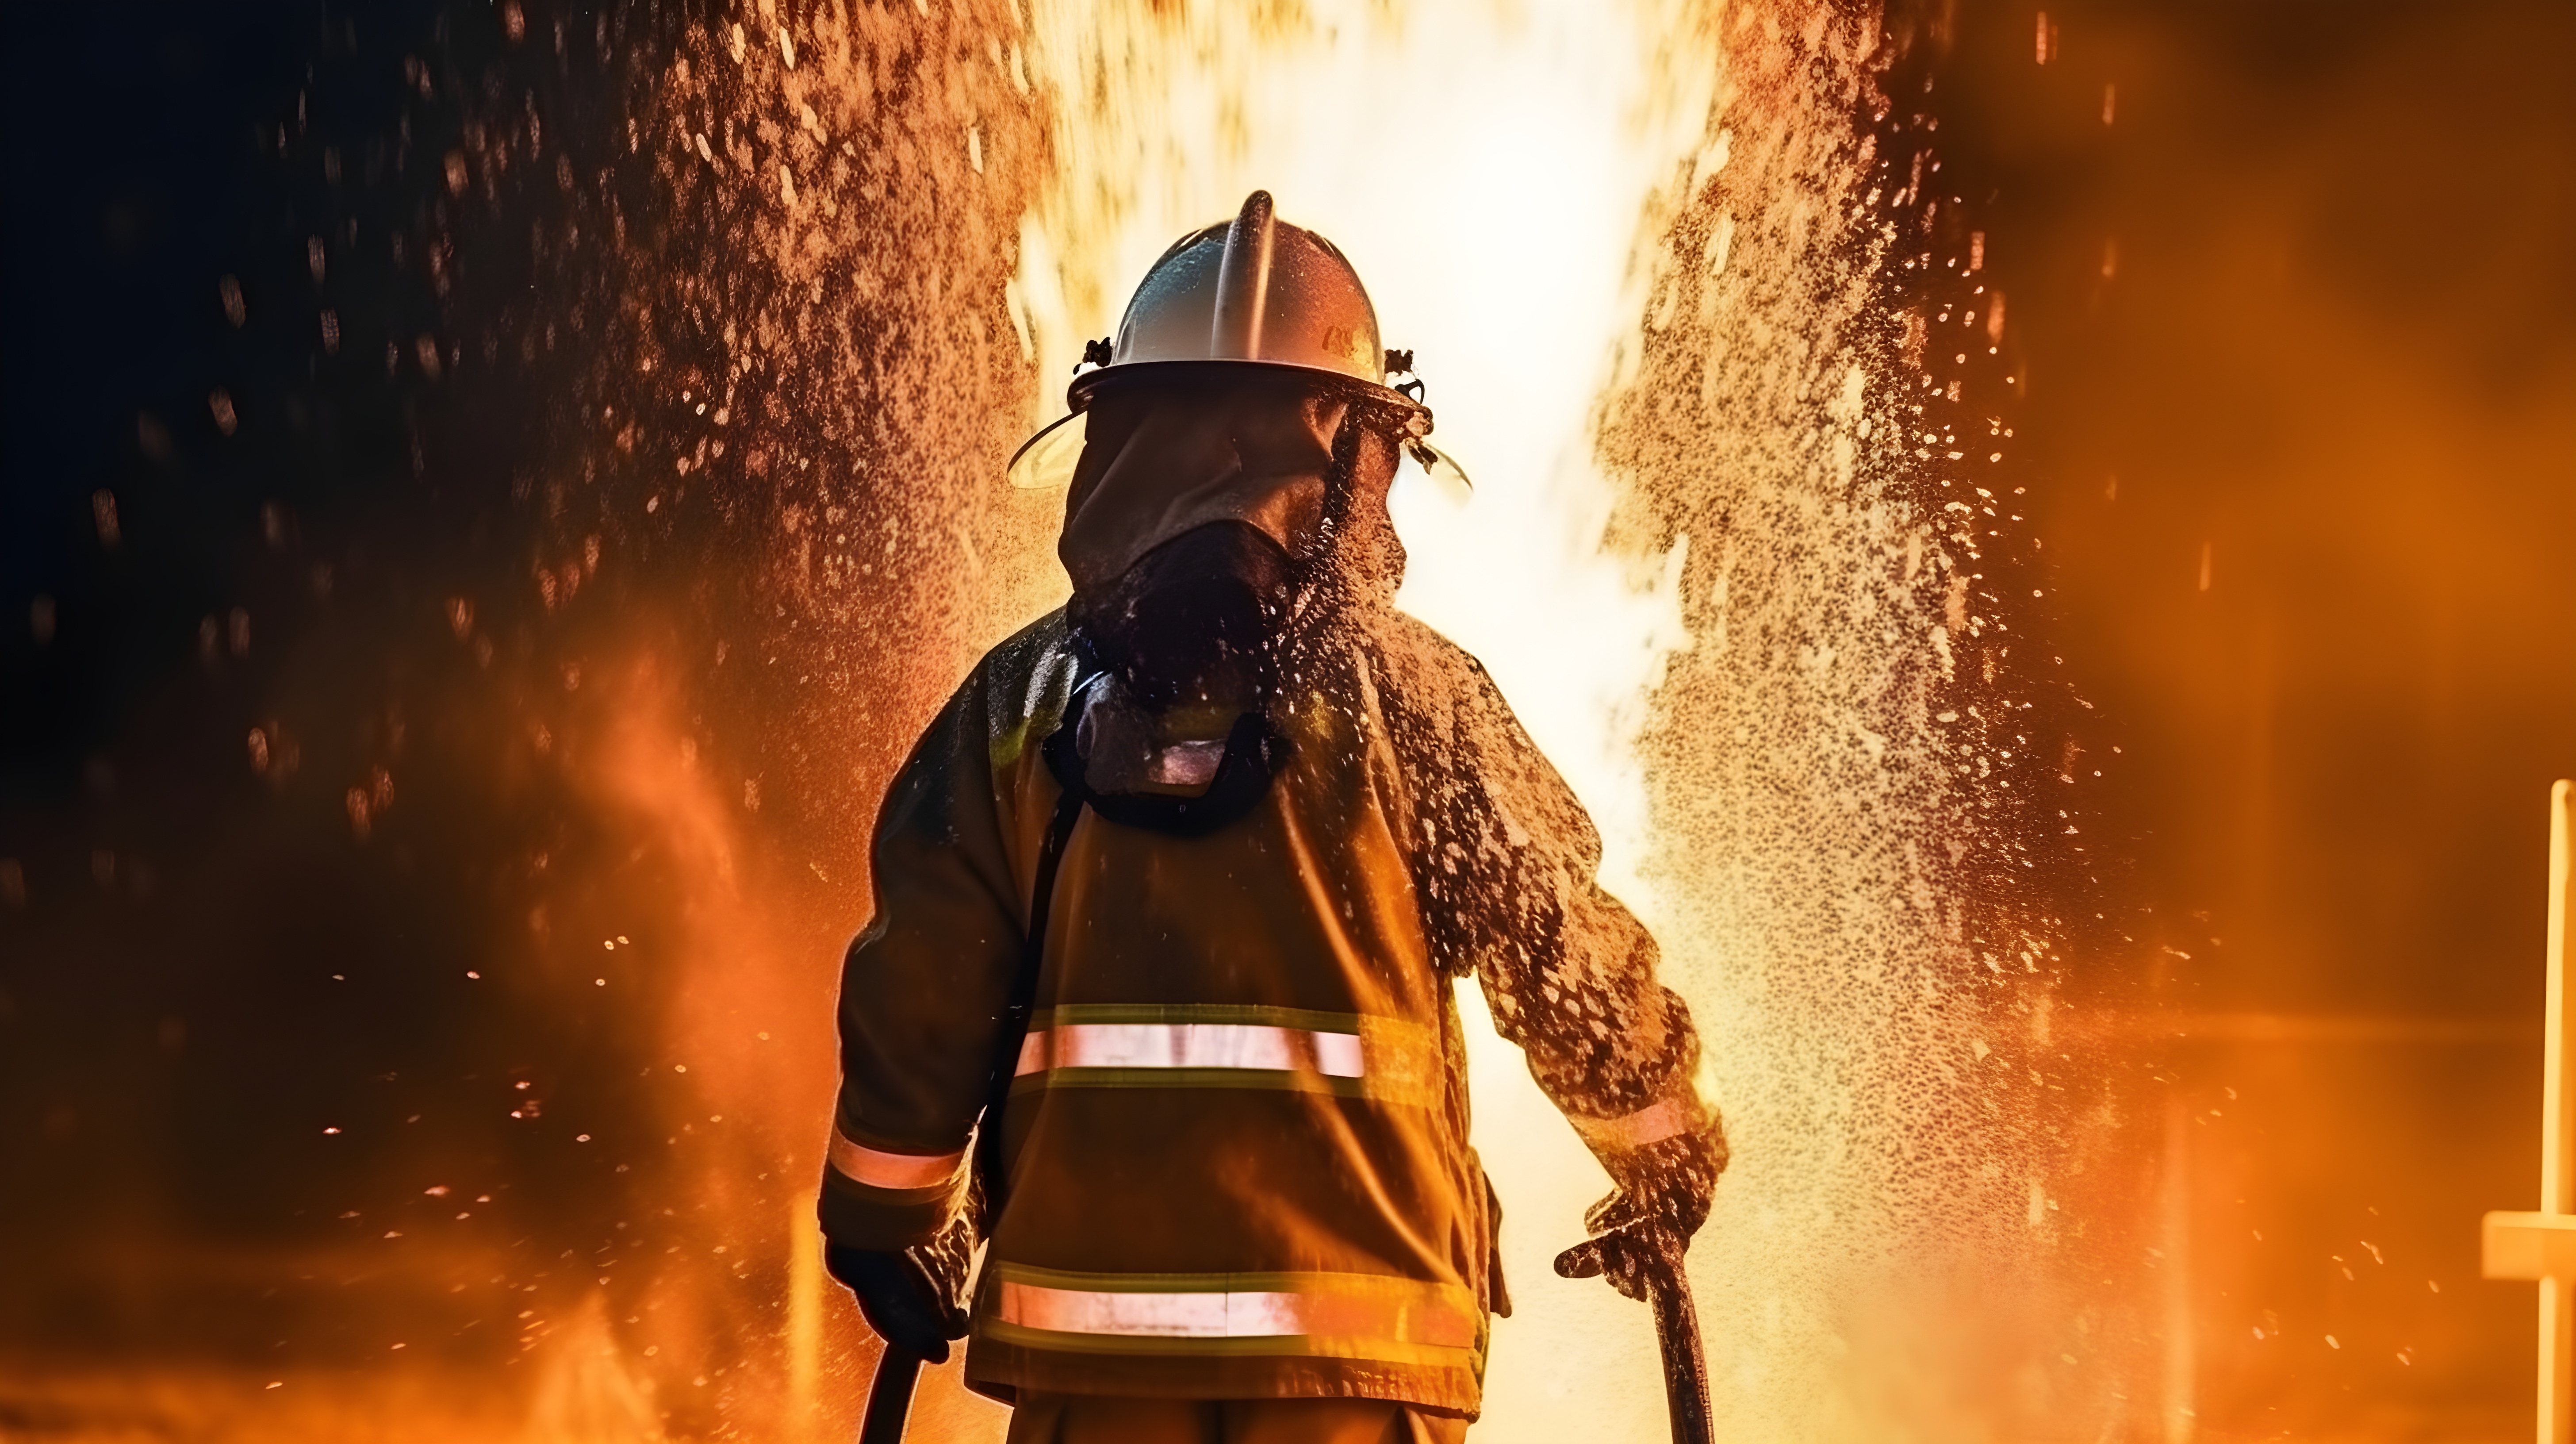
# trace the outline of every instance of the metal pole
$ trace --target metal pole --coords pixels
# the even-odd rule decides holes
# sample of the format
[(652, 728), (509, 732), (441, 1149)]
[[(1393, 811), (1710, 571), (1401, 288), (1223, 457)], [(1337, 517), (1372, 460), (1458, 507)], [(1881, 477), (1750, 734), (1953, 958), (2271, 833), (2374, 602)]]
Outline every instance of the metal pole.
[(2567, 976), (2570, 922), (2576, 922), (2576, 782), (2558, 780), (2552, 788), (2549, 860), (2545, 999), (2541, 1208), (2536, 1212), (2490, 1211), (2482, 1221), (2482, 1274), (2493, 1279), (2529, 1279), (2538, 1281), (2538, 1345), (2535, 1437), (2538, 1444), (2571, 1444), (2576, 1427), (2576, 1059), (2568, 1051), (2576, 1036), (2576, 992)]
[[(2541, 1213), (2555, 1215), (2576, 1214), (2576, 1091), (2571, 1091), (2569, 1046), (2572, 1008), (2576, 1007), (2567, 979), (2570, 898), (2576, 825), (2576, 785), (2562, 778), (2552, 787), (2548, 873)], [(2576, 1400), (2572, 1400), (2571, 1354), (2576, 1352), (2576, 1279), (2546, 1273), (2539, 1279), (2538, 1444), (2569, 1444)]]

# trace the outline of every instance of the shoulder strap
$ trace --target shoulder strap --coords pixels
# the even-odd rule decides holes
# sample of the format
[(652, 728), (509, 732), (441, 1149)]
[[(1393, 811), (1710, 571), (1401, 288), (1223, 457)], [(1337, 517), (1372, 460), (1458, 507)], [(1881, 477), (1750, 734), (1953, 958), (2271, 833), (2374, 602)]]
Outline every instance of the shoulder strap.
[(995, 1040), (988, 1096), (977, 1133), (977, 1165), (983, 1191), (983, 1228), (987, 1235), (1007, 1199), (1003, 1117), (1029, 1026), (1043, 962), (1052, 895), (1064, 851), (1086, 805), (1108, 822), (1191, 838), (1205, 836), (1249, 813), (1260, 801), (1289, 752), (1289, 743), (1257, 712), (1240, 718), (1229, 736), (1225, 752), (1206, 792), (1197, 797), (1098, 793), (1089, 786), (1077, 744), (1078, 730), (1099, 673), (1077, 676), (1060, 724), (1043, 742), (1040, 754), (1061, 789), (1039, 853), (1019, 970)]
[[(980, 1230), (987, 1236), (1005, 1201), (1006, 1186), (1002, 1120), (1028, 1030), (1043, 960), (1051, 898), (1063, 854), (1090, 793), (1077, 774), (1072, 784), (1063, 786), (1041, 843), (1020, 963), (995, 1041), (986, 1102), (977, 1134), (977, 1163), (983, 1200)], [(1052, 750), (1058, 738), (1071, 739), (1086, 705), (1091, 677), (1077, 675), (1062, 722), (1044, 746)]]

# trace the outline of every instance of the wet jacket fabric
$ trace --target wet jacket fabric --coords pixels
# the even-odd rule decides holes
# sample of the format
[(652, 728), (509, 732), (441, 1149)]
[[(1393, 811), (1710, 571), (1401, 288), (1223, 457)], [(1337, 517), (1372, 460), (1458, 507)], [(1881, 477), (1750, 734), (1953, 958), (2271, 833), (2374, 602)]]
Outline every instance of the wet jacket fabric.
[[(1478, 1409), (1489, 1316), (1503, 1300), (1493, 1263), (1497, 1208), (1468, 1142), (1465, 1056), (1451, 980), (1475, 975), (1501, 1033), (1525, 1049), (1533, 1075), (1612, 1170), (1638, 1146), (1716, 1124), (1693, 1086), (1697, 1046), (1681, 1002), (1655, 982), (1653, 941), (1595, 882), (1599, 843), (1587, 818), (1467, 654), (1392, 609), (1366, 608), (1305, 649), (1270, 719), (1291, 750), (1256, 807), (1210, 835), (1186, 839), (1081, 814), (1060, 856), (1029, 1032), (1018, 1052), (1002, 1132), (1008, 1184), (973, 1297), (967, 1380), (981, 1391), (1215, 1399), (1367, 1397), (1473, 1418)], [(992, 650), (940, 713), (889, 790), (874, 843), (876, 914), (848, 951), (840, 1007), (844, 1071), (820, 1212), (834, 1244), (881, 1250), (923, 1244), (969, 1204), (969, 1145), (1022, 949), (1042, 841), (1060, 794), (1039, 747), (1066, 713), (1079, 668), (1060, 612)]]

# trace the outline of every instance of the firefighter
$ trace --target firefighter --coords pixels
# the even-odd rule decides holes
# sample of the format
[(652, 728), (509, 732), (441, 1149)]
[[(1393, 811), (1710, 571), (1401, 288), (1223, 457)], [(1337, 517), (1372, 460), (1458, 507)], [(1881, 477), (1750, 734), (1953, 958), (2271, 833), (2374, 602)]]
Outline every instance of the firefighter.
[[(1597, 883), (1597, 832), (1472, 657), (1391, 606), (1403, 559), (1385, 504), (1399, 455), (1430, 431), (1419, 395), (1393, 389), (1373, 310), (1353, 268), (1325, 238), (1279, 220), (1257, 191), (1234, 220), (1183, 237), (1157, 262), (1070, 396), (1085, 425), (1059, 546), (1073, 598), (987, 654), (932, 723), (888, 791), (873, 840), (875, 916), (848, 949), (839, 1006), (843, 1071), (820, 1206), (829, 1266), (888, 1344), (939, 1363), (966, 1336), (968, 1387), (1014, 1405), (1013, 1443), (1458, 1440), (1478, 1412), (1490, 1316), (1509, 1313), (1495, 1245), (1500, 1210), (1469, 1142), (1464, 1047), (1451, 981), (1474, 976), (1496, 1023), (1617, 1184), (1559, 1271), (1600, 1274), (1634, 1297), (1646, 1258), (1674, 1259), (1705, 1218), (1727, 1146), (1696, 1084), (1698, 1044), (1682, 1000), (1656, 983), (1654, 941)], [(969, 1297), (967, 1260), (988, 1244)]]

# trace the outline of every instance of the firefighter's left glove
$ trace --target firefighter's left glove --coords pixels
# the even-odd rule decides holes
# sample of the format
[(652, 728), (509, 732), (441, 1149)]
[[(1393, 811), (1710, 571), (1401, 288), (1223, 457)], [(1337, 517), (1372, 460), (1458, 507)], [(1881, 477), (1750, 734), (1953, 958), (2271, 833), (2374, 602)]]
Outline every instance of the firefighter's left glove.
[(950, 1354), (949, 1341), (967, 1333), (967, 1314), (956, 1300), (957, 1288), (942, 1277), (945, 1272), (935, 1244), (890, 1251), (826, 1245), (825, 1264), (828, 1273), (852, 1290), (869, 1325), (889, 1346), (906, 1351), (932, 1364), (945, 1364)]
[(1649, 1281), (1656, 1273), (1679, 1271), (1690, 1239), (1707, 1220), (1717, 1179), (1729, 1161), (1723, 1134), (1713, 1128), (1655, 1141), (1610, 1164), (1617, 1189), (1586, 1212), (1586, 1228), (1595, 1236), (1560, 1253), (1553, 1264), (1559, 1276), (1570, 1278), (1604, 1277), (1620, 1293), (1632, 1299), (1647, 1299)]

